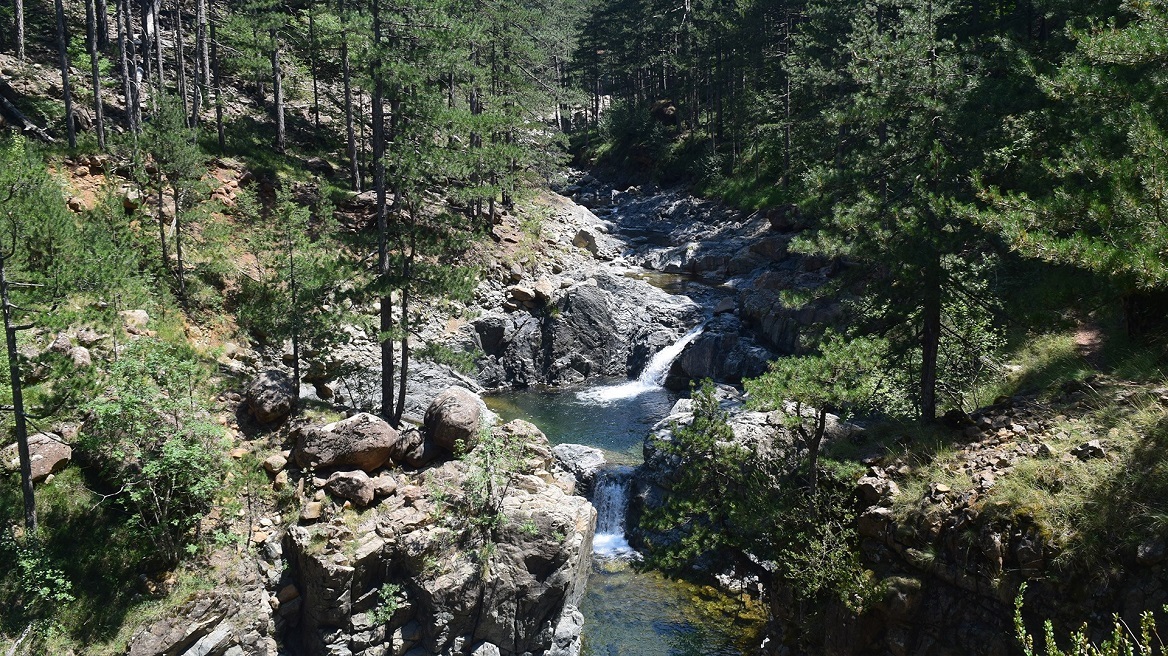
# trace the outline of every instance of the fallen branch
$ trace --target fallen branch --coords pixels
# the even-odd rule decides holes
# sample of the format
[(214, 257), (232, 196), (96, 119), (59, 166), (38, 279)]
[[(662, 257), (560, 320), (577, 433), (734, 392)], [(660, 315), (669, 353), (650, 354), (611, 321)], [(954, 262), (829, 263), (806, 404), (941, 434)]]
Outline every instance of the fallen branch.
[(53, 143), (54, 139), (22, 113), (13, 103), (14, 99), (20, 96), (4, 78), (0, 76), (0, 115), (18, 127), (24, 132), (29, 133), (48, 143)]

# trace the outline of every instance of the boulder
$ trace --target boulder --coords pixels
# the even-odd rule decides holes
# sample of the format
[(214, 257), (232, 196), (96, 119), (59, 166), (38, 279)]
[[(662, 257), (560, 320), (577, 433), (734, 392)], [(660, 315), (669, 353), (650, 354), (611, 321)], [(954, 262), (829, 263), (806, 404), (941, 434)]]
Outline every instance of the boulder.
[[(35, 484), (43, 481), (49, 476), (63, 470), (71, 461), (72, 450), (70, 446), (63, 443), (58, 436), (48, 433), (38, 433), (28, 437), (32, 478)], [(10, 471), (19, 471), (20, 467), (18, 445), (14, 443), (6, 447), (0, 452), (4, 468)]]
[(559, 285), (546, 278), (542, 278), (534, 284), (533, 290), (537, 300), (545, 303), (550, 301), (554, 293), (559, 289)]
[(398, 449), (400, 456), (394, 456), (395, 461), (413, 468), (422, 468), (435, 460), (443, 454), (443, 450), (425, 433), (415, 428), (409, 428), (402, 432)]
[(150, 318), (146, 310), (125, 310), (118, 313), (122, 317), (123, 326), (128, 333), (136, 335), (145, 334)]
[(598, 239), (596, 233), (591, 230), (585, 228), (579, 230), (573, 239), (573, 245), (586, 250), (594, 255), (598, 255), (599, 251)]
[(78, 368), (86, 368), (92, 366), (92, 358), (89, 349), (82, 346), (78, 346), (70, 349), (70, 357), (74, 366)]
[(249, 411), (258, 422), (266, 424), (283, 418), (291, 411), (296, 400), (297, 392), (295, 383), (288, 374), (280, 370), (271, 369), (260, 373), (247, 390), (247, 399)]
[(524, 302), (536, 300), (536, 293), (533, 289), (526, 287), (517, 285), (509, 288), (508, 291), (508, 296), (513, 300), (517, 302)]
[(461, 446), (463, 452), (470, 452), (478, 443), (479, 431), (483, 422), (482, 401), (473, 393), (461, 387), (451, 387), (438, 394), (425, 413), (424, 427), (427, 435), (435, 444), (452, 453)]
[(318, 468), (355, 467), (368, 472), (373, 472), (395, 456), (401, 457), (403, 446), (398, 432), (381, 419), (368, 413), (360, 413), (347, 419), (322, 426), (313, 426), (302, 428), (298, 436), (295, 457), (296, 462), (303, 468), (314, 467)]
[(273, 475), (284, 469), (287, 464), (287, 459), (281, 454), (277, 453), (272, 455), (265, 459), (262, 465), (266, 472)]
[(353, 471), (339, 471), (332, 474), (325, 485), (325, 489), (334, 496), (349, 500), (359, 507), (368, 506), (375, 499), (375, 483), (362, 469)]
[(560, 444), (551, 449), (557, 461), (569, 472), (574, 476), (582, 492), (586, 493), (592, 489), (597, 473), (607, 464), (604, 452), (599, 449), (577, 444)]

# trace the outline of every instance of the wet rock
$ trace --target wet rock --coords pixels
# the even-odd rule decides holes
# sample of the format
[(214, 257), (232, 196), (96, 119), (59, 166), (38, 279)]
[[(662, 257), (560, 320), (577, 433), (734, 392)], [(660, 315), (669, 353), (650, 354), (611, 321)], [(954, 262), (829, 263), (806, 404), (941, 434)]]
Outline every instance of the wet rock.
[(335, 467), (355, 467), (371, 473), (392, 458), (405, 458), (404, 448), (398, 432), (383, 420), (368, 413), (360, 413), (347, 419), (319, 427), (312, 426), (303, 428), (299, 431), (295, 456), (297, 463), (302, 467), (330, 468)]
[(295, 384), (289, 375), (281, 370), (270, 369), (263, 372), (252, 382), (247, 391), (248, 408), (253, 417), (260, 423), (264, 424), (273, 422), (283, 418), (289, 414), (296, 400), (297, 392)]

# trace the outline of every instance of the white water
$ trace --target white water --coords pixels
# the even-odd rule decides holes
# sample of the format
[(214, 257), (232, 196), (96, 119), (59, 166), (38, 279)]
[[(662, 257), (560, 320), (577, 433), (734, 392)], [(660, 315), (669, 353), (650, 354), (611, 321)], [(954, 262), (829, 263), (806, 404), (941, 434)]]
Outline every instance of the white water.
[(705, 324), (701, 324), (688, 332), (676, 342), (655, 354), (638, 378), (621, 384), (598, 387), (578, 392), (576, 396), (579, 400), (600, 405), (606, 405), (615, 401), (629, 399), (661, 386), (673, 362), (689, 344), (701, 334)]
[(593, 543), (593, 554), (608, 559), (631, 559), (636, 557), (637, 553), (628, 543), (625, 534), (625, 521), (631, 484), (631, 472), (626, 468), (615, 468), (601, 471), (597, 476), (593, 497), (593, 503), (597, 510), (597, 525)]

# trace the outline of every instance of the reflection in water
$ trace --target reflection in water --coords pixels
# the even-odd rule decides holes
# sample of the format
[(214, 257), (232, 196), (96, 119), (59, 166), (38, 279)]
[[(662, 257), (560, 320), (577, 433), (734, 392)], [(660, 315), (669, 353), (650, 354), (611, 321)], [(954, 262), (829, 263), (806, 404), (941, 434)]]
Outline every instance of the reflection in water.
[(637, 572), (628, 560), (595, 559), (581, 611), (586, 616), (583, 655), (591, 656), (737, 656), (758, 645), (763, 618), (761, 605), (724, 595), (713, 589), (672, 580), (654, 571)]
[(641, 394), (607, 403), (601, 408), (592, 402), (578, 398), (577, 391), (626, 383), (615, 379), (599, 380), (588, 388), (573, 388), (551, 391), (532, 390), (507, 392), (484, 397), (488, 407), (505, 421), (524, 419), (537, 425), (548, 437), (553, 444), (568, 443), (583, 444), (605, 450), (609, 462), (625, 464), (638, 464), (642, 461), (643, 441), (655, 423), (666, 416), (681, 394), (658, 387), (646, 390)]

